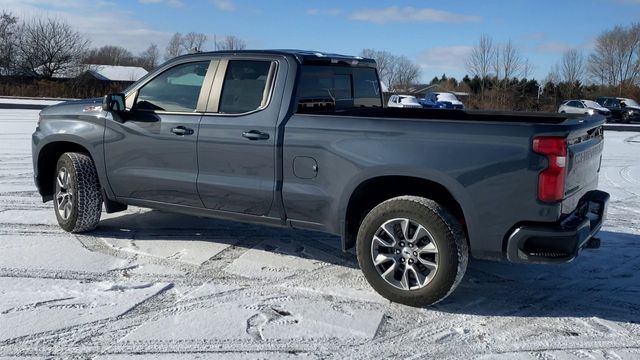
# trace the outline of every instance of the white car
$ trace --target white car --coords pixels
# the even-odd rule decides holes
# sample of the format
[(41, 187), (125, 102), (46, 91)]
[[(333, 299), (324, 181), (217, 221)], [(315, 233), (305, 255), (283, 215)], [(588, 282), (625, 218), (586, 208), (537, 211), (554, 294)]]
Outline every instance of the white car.
[(415, 96), (407, 95), (392, 95), (389, 100), (387, 106), (390, 108), (422, 108), (422, 105), (420, 104)]
[(600, 114), (609, 117), (611, 114), (610, 110), (602, 106), (596, 102), (591, 100), (565, 100), (560, 106), (558, 110), (559, 113), (580, 114), (584, 114), (591, 115)]

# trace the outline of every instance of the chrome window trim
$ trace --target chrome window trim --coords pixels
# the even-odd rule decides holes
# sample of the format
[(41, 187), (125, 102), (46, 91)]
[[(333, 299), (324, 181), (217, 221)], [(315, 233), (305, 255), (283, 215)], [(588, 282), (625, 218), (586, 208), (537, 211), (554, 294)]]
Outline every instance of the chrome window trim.
[[(210, 94), (210, 99), (204, 115), (230, 117), (246, 116), (263, 111), (269, 107), (272, 101), (278, 74), (279, 65), (280, 59), (257, 58), (245, 57), (235, 57), (233, 58), (225, 58), (220, 61)], [(219, 112), (220, 97), (222, 94), (226, 72), (230, 61), (267, 61), (271, 62), (267, 79), (265, 85), (265, 92), (268, 90), (266, 101), (264, 95), (261, 105), (257, 109), (242, 113), (223, 113)]]
[[(216, 73), (211, 73), (214, 63), (218, 62), (217, 58), (209, 56), (203, 56), (201, 57), (195, 57), (169, 63), (155, 70), (152, 75), (130, 89), (125, 95), (125, 102), (126, 110), (133, 111), (139, 94), (139, 90), (165, 72), (171, 69), (185, 64), (201, 62), (209, 62), (209, 67), (203, 83), (195, 110), (192, 112), (162, 111), (142, 109), (134, 109), (137, 111), (149, 112), (166, 115), (188, 115), (192, 114), (197, 115), (201, 115), (206, 108), (200, 108), (201, 102), (208, 101), (209, 94), (203, 101), (203, 93), (211, 94), (211, 88), (207, 89), (206, 86), (210, 86), (211, 79)], [(216, 70), (218, 66), (216, 63)]]

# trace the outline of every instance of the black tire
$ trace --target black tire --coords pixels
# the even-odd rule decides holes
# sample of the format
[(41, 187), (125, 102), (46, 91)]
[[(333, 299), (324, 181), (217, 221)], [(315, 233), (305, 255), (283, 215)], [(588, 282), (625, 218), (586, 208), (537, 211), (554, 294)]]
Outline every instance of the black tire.
[[(69, 232), (76, 233), (86, 232), (95, 229), (99, 222), (102, 210), (102, 202), (101, 189), (95, 165), (88, 155), (80, 153), (69, 152), (63, 154), (58, 160), (54, 177), (54, 211), (60, 227)], [(69, 175), (67, 180), (58, 180), (65, 171)], [(66, 196), (67, 202), (62, 206), (63, 200)], [(63, 182), (68, 189), (61, 187)], [(59, 208), (66, 208), (66, 212)], [(71, 206), (67, 207), (68, 202)]]
[[(365, 277), (372, 287), (380, 294), (391, 301), (415, 307), (420, 307), (434, 304), (442, 300), (451, 294), (463, 278), (467, 265), (469, 252), (466, 237), (459, 222), (455, 219), (447, 209), (432, 200), (414, 196), (401, 196), (383, 202), (370, 211), (361, 224), (358, 234), (356, 246), (358, 260)], [(423, 226), (427, 230), (437, 247), (438, 253), (434, 256), (438, 266), (432, 278), (423, 287), (415, 289), (401, 289), (392, 285), (383, 278), (374, 263), (372, 245), (374, 236), (380, 231), (382, 225), (396, 218), (405, 218)]]
[(626, 113), (622, 115), (621, 119), (621, 123), (629, 124), (630, 122), (630, 116)]

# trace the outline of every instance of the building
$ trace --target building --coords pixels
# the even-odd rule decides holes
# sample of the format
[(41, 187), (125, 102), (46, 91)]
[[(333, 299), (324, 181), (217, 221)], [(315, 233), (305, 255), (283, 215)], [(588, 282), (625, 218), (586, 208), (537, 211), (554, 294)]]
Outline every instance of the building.
[(122, 82), (134, 82), (146, 75), (148, 71), (141, 67), (105, 65), (87, 65), (88, 69), (82, 76), (89, 76), (101, 81)]

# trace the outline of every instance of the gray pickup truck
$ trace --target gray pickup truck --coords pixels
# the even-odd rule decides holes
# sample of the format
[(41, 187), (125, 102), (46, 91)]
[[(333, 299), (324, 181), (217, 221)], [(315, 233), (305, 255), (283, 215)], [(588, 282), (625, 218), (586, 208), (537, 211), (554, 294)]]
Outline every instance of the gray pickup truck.
[(44, 201), (53, 200), (57, 220), (64, 231), (87, 232), (98, 226), (103, 204), (107, 213), (120, 211), (131, 205), (208, 217), (320, 231), (341, 236), (344, 250), (355, 247), (360, 267), (373, 289), (393, 301), (418, 307), (435, 303), (448, 296), (462, 279), (469, 257), (515, 262), (554, 263), (572, 260), (583, 247), (598, 247), (599, 241), (595, 236), (604, 221), (609, 194), (597, 190), (603, 142), (603, 117), (551, 114), (477, 112), (456, 110), (384, 108), (374, 60), (315, 52), (278, 50), (198, 53), (172, 59), (124, 91), (97, 99), (68, 102), (43, 109), (32, 140), (35, 182)]

